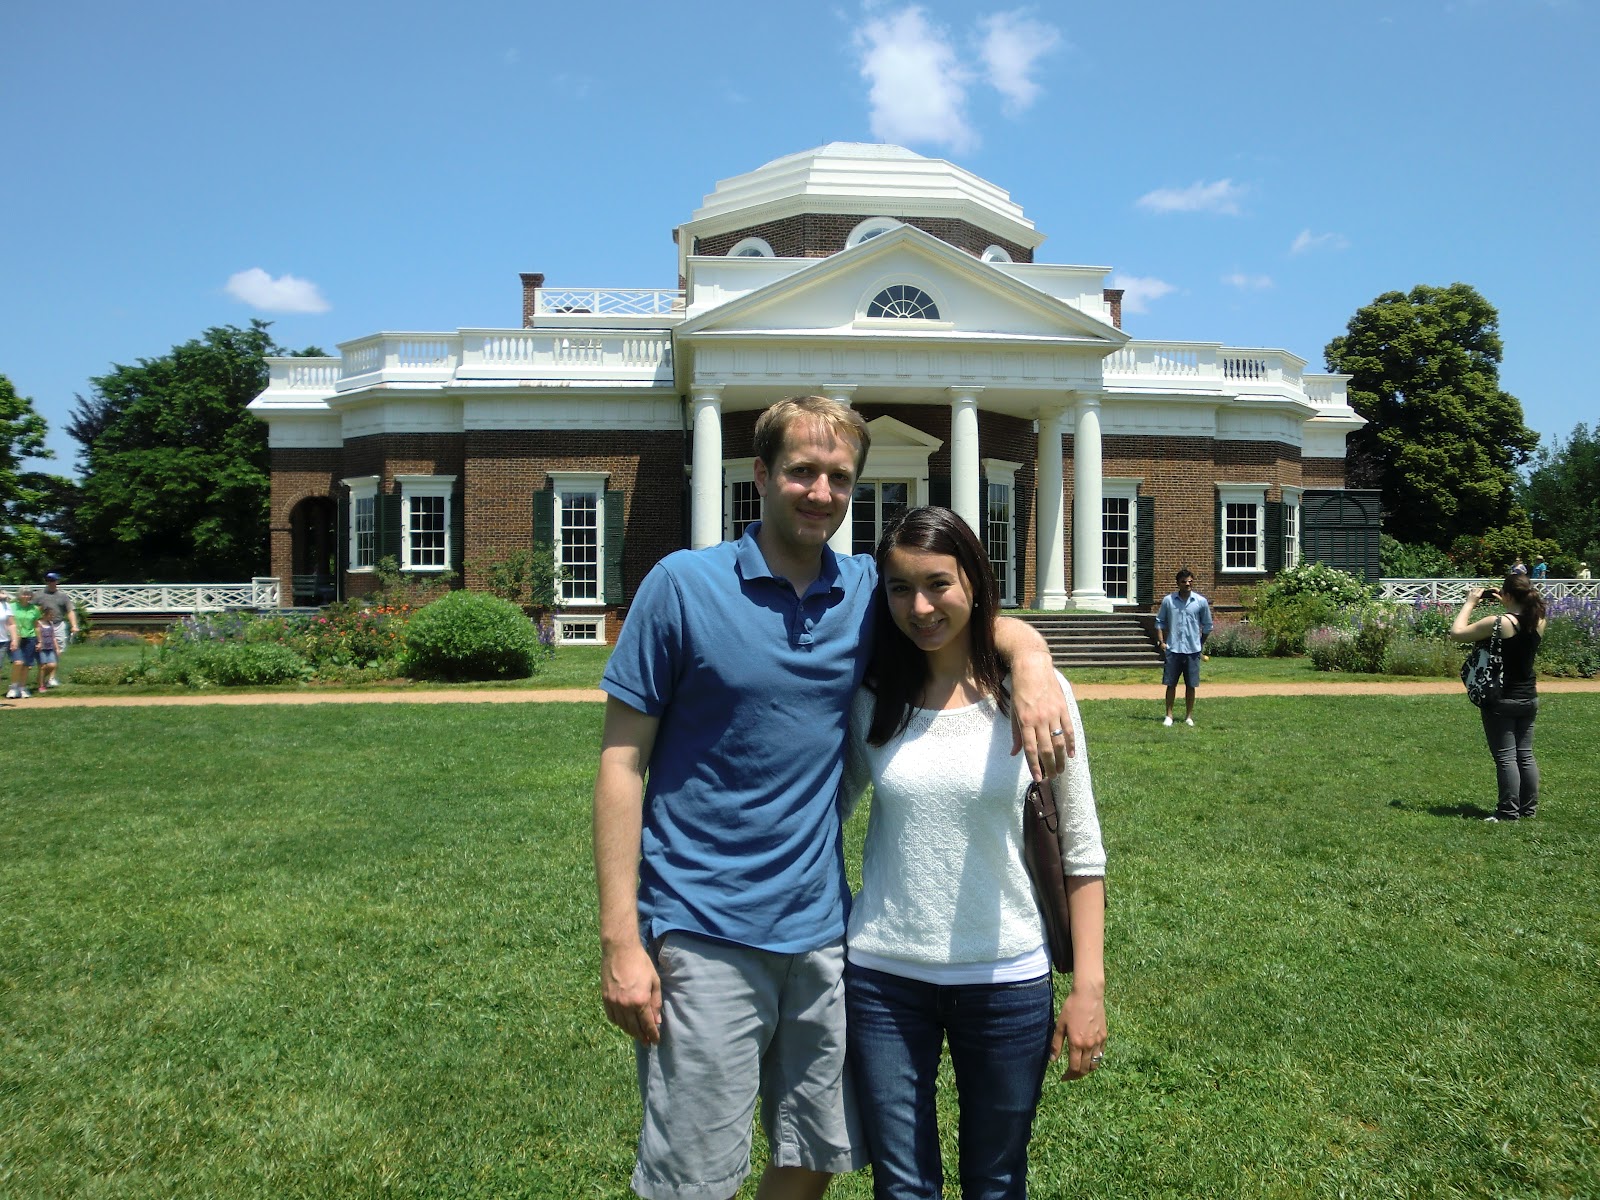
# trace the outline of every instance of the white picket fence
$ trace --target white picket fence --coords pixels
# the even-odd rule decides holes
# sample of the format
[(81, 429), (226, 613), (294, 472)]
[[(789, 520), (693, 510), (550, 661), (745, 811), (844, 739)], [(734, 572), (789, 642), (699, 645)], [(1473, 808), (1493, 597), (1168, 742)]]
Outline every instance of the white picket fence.
[[(1380, 598), (1409, 603), (1418, 601), (1452, 603), (1458, 604), (1465, 600), (1467, 591), (1474, 587), (1499, 587), (1504, 579), (1498, 578), (1455, 579), (1416, 578), (1382, 578), (1380, 582)], [(1532, 581), (1547, 600), (1569, 599), (1600, 599), (1600, 580), (1564, 579), (1545, 578)]]
[(96, 616), (215, 612), (232, 609), (249, 610), (276, 609), (282, 606), (282, 588), (278, 577), (256, 577), (245, 583), (69, 584), (62, 589), (70, 594), (74, 602)]

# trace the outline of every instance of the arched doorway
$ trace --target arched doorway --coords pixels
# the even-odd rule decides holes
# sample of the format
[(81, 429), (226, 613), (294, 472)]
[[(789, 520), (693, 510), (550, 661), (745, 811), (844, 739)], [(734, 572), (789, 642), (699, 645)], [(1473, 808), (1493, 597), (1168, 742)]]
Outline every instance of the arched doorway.
[(312, 496), (297, 502), (290, 514), (293, 601), (295, 605), (318, 605), (330, 602), (337, 598), (336, 505), (332, 497)]

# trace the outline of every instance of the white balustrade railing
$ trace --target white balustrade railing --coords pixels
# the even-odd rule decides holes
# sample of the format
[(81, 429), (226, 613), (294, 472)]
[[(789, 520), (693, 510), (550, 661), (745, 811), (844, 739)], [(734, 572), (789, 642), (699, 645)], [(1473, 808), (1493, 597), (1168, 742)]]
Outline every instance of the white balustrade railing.
[(1345, 377), (1322, 375), (1303, 375), (1302, 380), (1307, 399), (1316, 407), (1348, 407), (1348, 394)]
[(303, 390), (330, 391), (334, 389), (340, 376), (341, 360), (335, 357), (287, 357), (268, 359), (270, 369), (269, 387), (275, 390)]
[(71, 584), (63, 590), (70, 594), (74, 602), (96, 616), (168, 613), (209, 612), (231, 609), (275, 609), (282, 606), (282, 590), (278, 577), (256, 577), (246, 583)]
[(1297, 358), (1283, 351), (1235, 349), (1207, 343), (1131, 341), (1104, 359), (1103, 374), (1108, 379), (1147, 379), (1164, 382), (1175, 380), (1237, 384), (1249, 387), (1283, 385), (1297, 389), (1303, 386), (1302, 366)]
[(543, 288), (535, 290), (535, 315), (561, 315), (584, 314), (615, 316), (665, 316), (682, 313), (684, 309), (684, 291), (676, 289), (558, 289)]
[[(1498, 577), (1457, 579), (1445, 578), (1384, 578), (1380, 580), (1380, 598), (1404, 603), (1431, 602), (1458, 604), (1465, 601), (1467, 591), (1474, 587), (1499, 587), (1504, 580)], [(1545, 578), (1531, 581), (1546, 600), (1571, 599), (1600, 600), (1600, 581), (1594, 580)]]

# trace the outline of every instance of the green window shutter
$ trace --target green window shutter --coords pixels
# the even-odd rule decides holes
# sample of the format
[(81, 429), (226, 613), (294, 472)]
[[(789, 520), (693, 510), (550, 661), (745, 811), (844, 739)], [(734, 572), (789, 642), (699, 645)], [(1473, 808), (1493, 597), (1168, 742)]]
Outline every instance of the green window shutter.
[(623, 492), (607, 490), (604, 494), (604, 574), (603, 578), (605, 603), (619, 605), (625, 602), (622, 565), (625, 524), (625, 505)]
[(344, 573), (349, 570), (349, 539), (351, 518), (349, 493), (347, 488), (340, 486), (336, 488), (337, 517), (335, 534), (336, 542), (336, 569), (339, 577), (336, 581), (336, 587), (342, 590)]
[(1225, 563), (1224, 546), (1224, 507), (1219, 493), (1215, 502), (1215, 523), (1216, 569), (1219, 579)]
[(1154, 499), (1150, 496), (1139, 496), (1136, 500), (1136, 527), (1137, 557), (1135, 585), (1138, 603), (1149, 604), (1155, 601), (1154, 572)]
[(463, 492), (459, 488), (451, 493), (449, 502), (450, 508), (450, 533), (451, 545), (450, 566), (457, 576), (457, 585), (464, 585), (463, 571), (464, 567), (465, 528)]
[[(535, 492), (533, 496), (533, 540), (535, 552), (542, 546), (553, 550), (555, 541), (555, 494), (553, 489), (547, 488)], [(557, 596), (551, 596), (543, 599), (535, 598), (534, 602), (543, 606), (555, 605)]]
[(402, 556), (402, 513), (403, 497), (397, 493), (393, 494), (380, 493), (377, 498), (376, 511), (378, 526), (378, 557), (392, 556), (401, 567), (406, 565)]
[(555, 493), (551, 488), (534, 492), (533, 503), (533, 539), (536, 544), (541, 543), (553, 547), (555, 542)]
[(1265, 542), (1264, 562), (1265, 570), (1270, 574), (1276, 574), (1284, 568), (1283, 542), (1284, 528), (1284, 504), (1279, 501), (1266, 501), (1264, 516), (1264, 534)]

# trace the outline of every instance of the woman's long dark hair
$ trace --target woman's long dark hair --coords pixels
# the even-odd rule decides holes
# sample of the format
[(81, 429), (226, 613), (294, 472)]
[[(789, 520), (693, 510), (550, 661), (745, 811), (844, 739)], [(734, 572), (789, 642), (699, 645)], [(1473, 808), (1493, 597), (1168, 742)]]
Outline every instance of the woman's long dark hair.
[(874, 600), (874, 649), (868, 672), (868, 685), (876, 696), (868, 742), (880, 746), (907, 728), (914, 706), (928, 679), (927, 655), (898, 630), (890, 613), (886, 596), (887, 560), (892, 549), (903, 548), (952, 556), (965, 576), (973, 604), (969, 627), (973, 675), (982, 691), (993, 698), (1002, 712), (1009, 712), (1009, 698), (1004, 686), (1004, 666), (995, 644), (994, 625), (999, 604), (994, 574), (984, 549), (963, 519), (948, 508), (931, 506), (909, 509), (893, 520), (884, 531), (875, 552), (880, 583)]
[(1546, 603), (1544, 597), (1532, 584), (1528, 576), (1521, 573), (1507, 575), (1504, 579), (1501, 590), (1502, 598), (1511, 600), (1517, 604), (1524, 616), (1531, 617), (1536, 629), (1538, 622), (1546, 617)]

